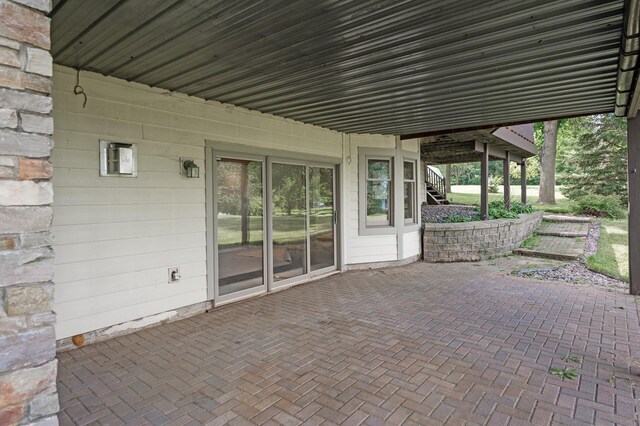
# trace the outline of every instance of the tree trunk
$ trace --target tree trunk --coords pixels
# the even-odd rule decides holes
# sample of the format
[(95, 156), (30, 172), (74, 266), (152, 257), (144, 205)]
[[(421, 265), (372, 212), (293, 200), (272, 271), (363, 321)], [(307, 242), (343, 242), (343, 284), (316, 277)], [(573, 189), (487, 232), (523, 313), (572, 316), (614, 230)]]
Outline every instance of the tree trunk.
[(558, 120), (551, 121), (544, 122), (544, 143), (539, 155), (540, 157), (540, 186), (538, 203), (543, 204), (555, 204), (555, 185), (556, 163)]
[(446, 166), (445, 177), (445, 193), (447, 194), (451, 193), (451, 164), (447, 164)]
[(459, 166), (456, 166), (454, 170), (454, 173), (456, 177), (456, 185), (460, 185), (460, 178), (461, 170)]

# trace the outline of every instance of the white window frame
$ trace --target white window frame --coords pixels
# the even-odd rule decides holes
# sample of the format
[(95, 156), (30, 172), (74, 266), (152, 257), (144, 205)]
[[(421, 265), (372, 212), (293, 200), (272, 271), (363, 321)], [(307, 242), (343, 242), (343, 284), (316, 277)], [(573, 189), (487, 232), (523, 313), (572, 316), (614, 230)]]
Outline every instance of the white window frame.
[[(402, 205), (404, 224), (408, 225), (418, 224), (418, 216), (419, 212), (418, 205), (419, 202), (417, 194), (418, 190), (418, 178), (417, 180), (418, 169), (417, 160), (410, 158), (403, 158), (403, 179), (402, 183), (403, 205)], [(411, 195), (412, 201), (411, 208), (412, 206), (411, 217), (407, 218), (405, 209), (406, 199), (405, 187), (407, 183), (412, 183), (412, 193)], [(404, 175), (404, 168), (407, 163), (411, 164), (412, 168), (413, 168), (412, 179), (407, 179)]]
[[(399, 150), (399, 155), (398, 157), (402, 166), (401, 174), (399, 174), (400, 182), (399, 189), (402, 195), (397, 202), (400, 204), (401, 210), (402, 225), (399, 232), (404, 234), (405, 233), (413, 232), (420, 229), (421, 225), (421, 209), (419, 193), (419, 184), (422, 178), (419, 165), (419, 153), (405, 150)], [(413, 197), (414, 201), (414, 216), (413, 221), (404, 221), (404, 162), (414, 162), (414, 178), (415, 180)]]
[[(359, 222), (359, 235), (389, 235), (398, 233), (395, 225), (396, 197), (397, 186), (396, 171), (397, 167), (395, 159), (396, 150), (390, 149), (360, 148), (358, 157), (359, 179), (359, 206), (358, 210)], [(389, 224), (371, 224), (367, 222), (367, 208), (368, 184), (370, 181), (368, 171), (368, 165), (370, 160), (380, 160), (389, 162), (390, 172), (389, 180), (390, 184)]]
[[(419, 153), (397, 149), (385, 149), (360, 147), (358, 154), (358, 219), (360, 236), (377, 235), (398, 235), (418, 230), (420, 226), (420, 218), (419, 193), (420, 171), (418, 165)], [(391, 165), (391, 173), (390, 180), (391, 184), (390, 225), (379, 225), (367, 223), (367, 206), (368, 184), (370, 180), (368, 176), (368, 166), (369, 160), (382, 160), (389, 161)], [(409, 221), (404, 220), (404, 161), (414, 163), (413, 218)]]

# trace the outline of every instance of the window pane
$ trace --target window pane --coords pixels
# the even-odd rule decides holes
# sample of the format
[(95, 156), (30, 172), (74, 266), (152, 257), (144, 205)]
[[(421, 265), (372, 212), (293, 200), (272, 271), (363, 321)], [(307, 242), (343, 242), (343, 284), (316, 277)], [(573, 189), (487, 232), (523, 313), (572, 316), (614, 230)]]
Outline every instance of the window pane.
[(309, 214), (310, 230), (310, 270), (314, 271), (335, 265), (334, 252), (334, 223), (333, 218), (334, 214), (333, 173), (333, 168), (315, 167), (309, 167), (309, 184), (310, 210)]
[(273, 217), (272, 229), (273, 255), (273, 282), (306, 274), (307, 270), (307, 222), (306, 199), (306, 166), (298, 165), (274, 163), (272, 167)]
[(224, 295), (263, 285), (263, 195), (262, 162), (227, 159), (217, 159), (216, 183), (217, 211), (218, 273), (219, 295)]
[(404, 216), (405, 220), (409, 220), (414, 221), (415, 207), (414, 208), (415, 198), (415, 182), (404, 182)]
[(407, 180), (414, 180), (414, 162), (409, 161), (405, 161), (404, 164), (404, 179)]
[(371, 179), (390, 180), (390, 160), (368, 160), (368, 178)]
[(386, 181), (384, 182), (368, 182), (367, 189), (367, 224), (372, 225), (390, 225), (390, 207), (391, 199), (390, 182)]

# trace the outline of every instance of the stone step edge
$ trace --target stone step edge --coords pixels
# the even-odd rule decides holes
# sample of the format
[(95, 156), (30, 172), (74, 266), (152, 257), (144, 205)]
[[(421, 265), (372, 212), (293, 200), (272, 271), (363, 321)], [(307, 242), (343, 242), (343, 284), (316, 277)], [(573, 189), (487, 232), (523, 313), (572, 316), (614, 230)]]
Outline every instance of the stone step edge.
[(587, 237), (588, 233), (586, 232), (564, 232), (542, 231), (537, 231), (536, 234), (542, 236), (546, 236), (561, 237), (565, 238), (582, 237)]
[(548, 259), (559, 260), (577, 260), (579, 257), (579, 255), (575, 255), (556, 253), (539, 251), (527, 249), (516, 249), (513, 253), (524, 256), (544, 258)]
[(591, 218), (581, 217), (558, 216), (549, 216), (545, 215), (542, 220), (547, 222), (562, 223), (591, 223)]

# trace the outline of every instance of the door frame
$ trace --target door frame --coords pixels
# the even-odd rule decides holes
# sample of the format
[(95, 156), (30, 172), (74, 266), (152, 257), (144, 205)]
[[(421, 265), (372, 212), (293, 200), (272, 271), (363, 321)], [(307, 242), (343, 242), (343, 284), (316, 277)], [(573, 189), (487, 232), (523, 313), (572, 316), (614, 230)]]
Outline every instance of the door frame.
[[(213, 306), (220, 305), (274, 291), (280, 290), (340, 271), (342, 262), (341, 256), (342, 250), (341, 230), (342, 224), (341, 201), (341, 158), (315, 155), (316, 160), (312, 161), (306, 160), (307, 154), (286, 151), (263, 149), (217, 141), (205, 140), (205, 162), (206, 218), (207, 288), (207, 300), (211, 301)], [(309, 217), (307, 213), (307, 264), (309, 268), (306, 274), (281, 281), (274, 287), (273, 282), (272, 219), (272, 176), (270, 163), (274, 161), (278, 163), (306, 165), (307, 197), (306, 196), (307, 212), (309, 203), (308, 172), (309, 167), (324, 167), (333, 169), (333, 197), (335, 216), (333, 227), (334, 243), (334, 266), (310, 272), (310, 242)], [(221, 296), (217, 287), (218, 271), (217, 224), (217, 202), (215, 195), (214, 181), (216, 169), (216, 157), (222, 157), (263, 162), (263, 188), (265, 192), (263, 199), (263, 254), (263, 265), (264, 281), (262, 286), (230, 294)]]
[[(213, 226), (207, 228), (207, 249), (208, 257), (207, 266), (208, 300), (214, 300), (217, 305), (265, 293), (268, 289), (267, 278), (268, 274), (267, 251), (267, 230), (268, 226), (266, 212), (267, 208), (266, 179), (266, 160), (263, 156), (226, 151), (207, 148), (206, 159), (209, 173), (205, 173), (205, 177), (210, 188), (207, 192), (207, 216), (206, 221)], [(216, 179), (218, 158), (225, 158), (260, 162), (262, 166), (262, 184), (263, 196), (262, 223), (263, 235), (262, 248), (263, 252), (262, 263), (263, 281), (262, 285), (220, 296), (219, 279), (219, 264), (218, 231), (218, 200), (216, 196)]]
[(311, 271), (311, 262), (309, 259), (309, 273), (312, 278), (319, 275), (324, 275), (335, 270), (339, 269), (339, 242), (338, 238), (339, 232), (339, 211), (338, 207), (339, 199), (337, 178), (338, 180), (338, 165), (333, 165), (325, 163), (309, 162), (308, 167), (309, 169), (313, 167), (320, 168), (328, 168), (332, 170), (333, 209), (334, 213), (332, 218), (333, 224), (333, 245), (334, 265), (316, 270), (317, 271)]
[[(273, 291), (293, 286), (310, 280), (318, 276), (325, 275), (339, 269), (338, 264), (338, 252), (337, 247), (339, 243), (338, 238), (338, 211), (337, 206), (338, 198), (336, 181), (338, 164), (318, 162), (267, 156), (267, 193), (269, 198), (268, 203), (267, 219), (269, 231), (268, 244), (270, 248), (268, 252), (268, 267), (269, 271), (268, 284), (268, 291)], [(273, 278), (273, 204), (272, 171), (273, 163), (280, 164), (285, 164), (305, 166), (305, 194), (306, 222), (306, 262), (307, 272), (300, 275), (275, 282)], [(334, 212), (333, 235), (333, 247), (334, 265), (311, 272), (310, 216), (309, 177), (309, 171), (311, 167), (317, 167), (328, 168), (332, 170), (333, 178), (333, 206)]]

